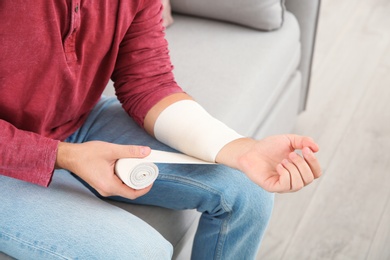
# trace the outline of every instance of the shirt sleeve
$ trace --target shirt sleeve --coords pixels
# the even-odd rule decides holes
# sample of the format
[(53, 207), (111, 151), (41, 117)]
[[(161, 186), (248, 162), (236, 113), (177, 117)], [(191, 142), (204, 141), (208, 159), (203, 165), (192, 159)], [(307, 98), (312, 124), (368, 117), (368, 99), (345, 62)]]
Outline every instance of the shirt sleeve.
[(56, 155), (59, 141), (44, 137), (34, 133), (17, 129), (12, 125), (4, 120), (0, 120), (0, 174), (47, 187), (51, 180), (55, 166)]
[(135, 16), (123, 40), (119, 49), (118, 57), (112, 78), (115, 86), (117, 96), (125, 110), (134, 118), (136, 122), (142, 126), (145, 117), (147, 113), (158, 101), (167, 96), (174, 93), (184, 92), (176, 83), (172, 72), (173, 68), (170, 59), (168, 49), (168, 44), (165, 38), (164, 28), (162, 24), (162, 6), (161, 1), (149, 0), (145, 0)]

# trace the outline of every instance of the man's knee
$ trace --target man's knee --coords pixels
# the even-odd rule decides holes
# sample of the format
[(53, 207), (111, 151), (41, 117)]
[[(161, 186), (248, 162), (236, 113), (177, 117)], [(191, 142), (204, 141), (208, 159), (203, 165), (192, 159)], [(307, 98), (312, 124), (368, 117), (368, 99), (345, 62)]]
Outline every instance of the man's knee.
[(248, 179), (243, 173), (237, 172), (237, 175), (230, 185), (231, 186), (224, 189), (225, 196), (224, 194), (225, 199), (230, 206), (232, 211), (238, 214), (241, 214), (243, 218), (252, 219), (255, 221), (260, 222), (264, 225), (268, 224), (269, 219), (270, 219), (274, 203), (274, 194), (266, 191), (259, 186)]

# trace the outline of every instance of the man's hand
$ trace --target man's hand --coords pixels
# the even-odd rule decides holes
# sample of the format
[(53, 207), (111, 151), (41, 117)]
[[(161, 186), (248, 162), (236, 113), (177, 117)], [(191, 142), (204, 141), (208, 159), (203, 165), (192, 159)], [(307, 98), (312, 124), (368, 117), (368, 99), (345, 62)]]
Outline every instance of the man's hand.
[[(257, 141), (247, 138), (239, 139), (227, 144), (219, 153), (217, 157), (217, 162), (221, 163), (240, 170), (246, 174), (251, 180), (266, 190), (272, 192), (290, 192), (299, 190), (310, 183), (315, 179), (321, 176), (321, 172), (320, 165), (314, 154), (320, 150), (318, 146), (311, 138), (295, 135), (280, 135), (278, 136), (273, 136)], [(294, 150), (302, 150), (303, 156), (298, 155)]]
[(115, 175), (114, 170), (115, 162), (121, 158), (142, 158), (150, 154), (150, 148), (148, 147), (124, 145), (120, 145), (97, 141), (92, 141), (80, 144), (60, 143), (58, 148), (56, 164), (56, 168), (66, 169), (77, 175), (99, 192), (103, 196), (120, 196), (131, 199), (134, 199), (147, 193), (151, 189), (152, 185), (142, 190), (134, 190), (126, 185)]

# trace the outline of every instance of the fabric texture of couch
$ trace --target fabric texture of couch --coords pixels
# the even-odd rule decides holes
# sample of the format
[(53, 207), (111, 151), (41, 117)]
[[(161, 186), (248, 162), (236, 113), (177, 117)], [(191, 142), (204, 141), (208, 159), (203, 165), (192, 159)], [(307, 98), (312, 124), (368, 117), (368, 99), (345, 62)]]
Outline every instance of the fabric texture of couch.
[[(181, 0), (172, 0), (172, 9), (174, 13), (174, 24), (168, 28), (166, 32), (176, 79), (180, 86), (191, 95), (213, 115), (243, 135), (261, 138), (269, 135), (290, 132), (298, 114), (304, 110), (310, 81), (310, 72), (317, 25), (320, 0), (286, 0), (285, 5), (282, 16), (260, 19), (263, 27), (257, 27), (250, 23), (259, 20), (252, 11), (250, 22), (245, 18), (236, 17), (248, 10), (234, 10), (234, 18), (224, 11), (218, 12), (218, 6), (228, 2), (217, 0), (206, 6), (211, 1)], [(175, 248), (174, 259), (190, 259), (192, 241), (200, 214), (194, 210), (177, 211), (147, 206), (128, 205), (117, 202), (110, 202), (140, 217), (157, 229)], [(230, 9), (247, 8), (245, 2), (252, 4), (251, 9), (256, 3), (265, 2), (273, 6), (270, 10), (278, 15), (280, 11), (278, 5), (284, 7), (283, 1), (267, 0), (248, 0), (225, 7)], [(110, 83), (105, 93), (107, 95), (115, 95)], [(5, 259), (5, 256), (0, 254), (0, 259)], [(282, 26), (277, 25), (282, 19)], [(259, 16), (264, 15), (260, 11)]]
[(211, 1), (205, 0), (170, 0), (171, 5), (176, 13), (201, 17), (235, 23), (261, 30), (268, 31), (274, 30), (279, 28), (283, 25), (284, 11), (284, 0), (245, 0), (237, 1), (215, 0)]

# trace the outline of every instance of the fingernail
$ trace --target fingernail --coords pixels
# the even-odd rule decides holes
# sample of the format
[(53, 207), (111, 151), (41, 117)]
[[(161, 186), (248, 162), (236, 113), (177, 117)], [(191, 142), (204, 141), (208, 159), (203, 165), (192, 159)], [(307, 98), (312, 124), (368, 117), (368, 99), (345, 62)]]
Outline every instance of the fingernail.
[(304, 155), (307, 157), (312, 157), (313, 155), (313, 153), (311, 149), (307, 147), (306, 146), (303, 150)]
[(140, 149), (142, 155), (147, 155), (148, 153), (149, 148), (147, 147), (141, 147), (141, 151)]

